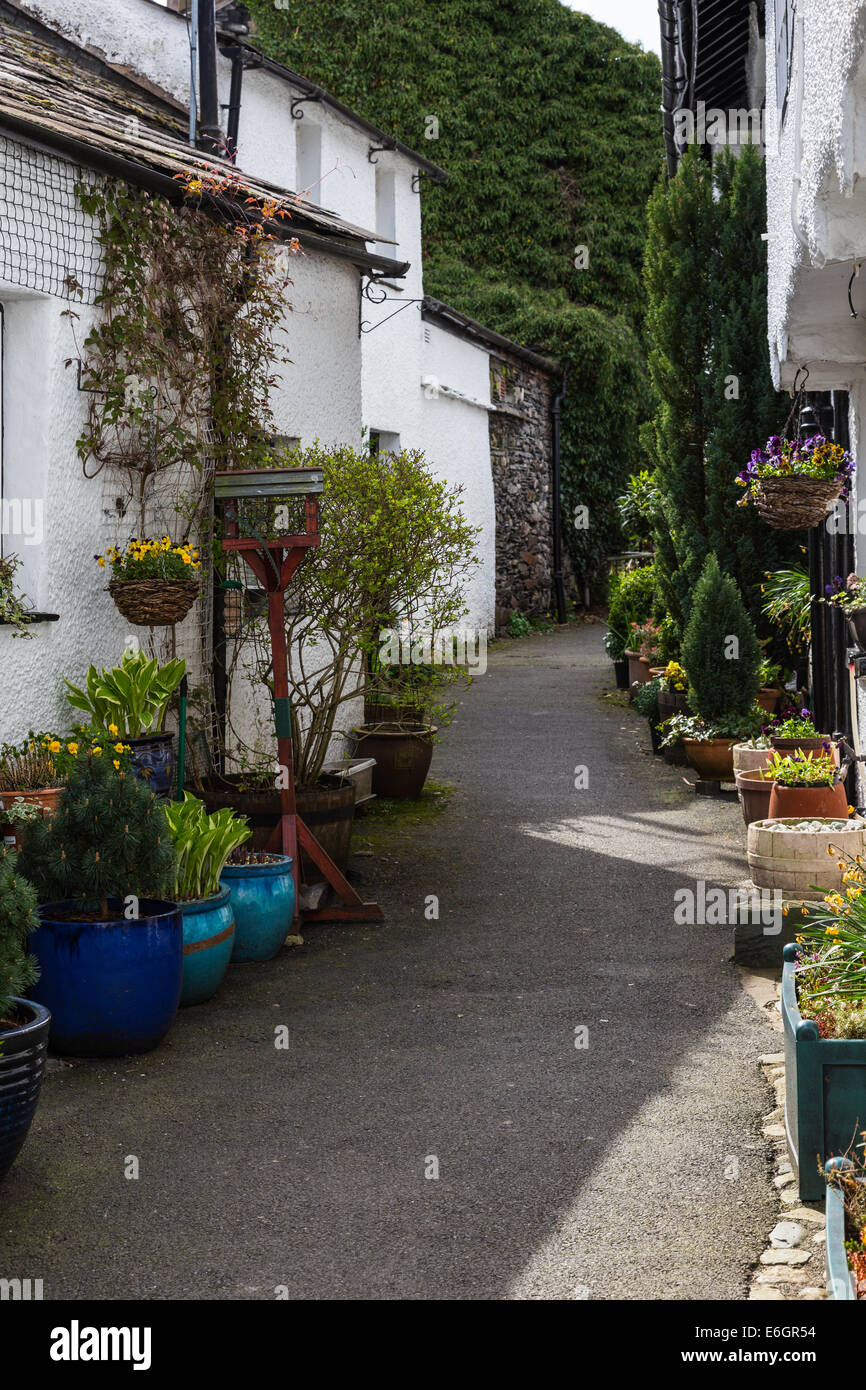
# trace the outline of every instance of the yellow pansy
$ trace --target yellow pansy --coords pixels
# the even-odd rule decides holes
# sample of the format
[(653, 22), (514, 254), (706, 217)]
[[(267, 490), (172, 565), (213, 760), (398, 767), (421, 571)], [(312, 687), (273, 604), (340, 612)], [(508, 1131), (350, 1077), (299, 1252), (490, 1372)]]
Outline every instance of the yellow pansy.
[(59, 741), (55, 739), (50, 742), (48, 746), (50, 752), (56, 754), (61, 751), (61, 745)]
[(119, 735), (119, 729), (117, 725), (113, 723), (109, 723), (108, 729), (110, 734), (116, 737)]
[(114, 759), (113, 762), (114, 767), (119, 770), (121, 765), (118, 759)]
[(77, 755), (79, 745), (75, 742), (71, 742), (67, 744), (67, 751), (73, 756)]

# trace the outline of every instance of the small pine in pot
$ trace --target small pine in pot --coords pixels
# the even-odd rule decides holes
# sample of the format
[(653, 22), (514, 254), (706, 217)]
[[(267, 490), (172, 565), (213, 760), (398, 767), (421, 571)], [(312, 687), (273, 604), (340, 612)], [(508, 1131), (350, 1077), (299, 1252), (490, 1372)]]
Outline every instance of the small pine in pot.
[(39, 926), (36, 912), (37, 898), (35, 890), (19, 869), (18, 858), (13, 850), (0, 850), (0, 1021), (10, 1021), (16, 1010), (15, 999), (23, 995), (39, 978), (39, 970), (35, 957), (29, 954), (26, 947), (27, 937)]

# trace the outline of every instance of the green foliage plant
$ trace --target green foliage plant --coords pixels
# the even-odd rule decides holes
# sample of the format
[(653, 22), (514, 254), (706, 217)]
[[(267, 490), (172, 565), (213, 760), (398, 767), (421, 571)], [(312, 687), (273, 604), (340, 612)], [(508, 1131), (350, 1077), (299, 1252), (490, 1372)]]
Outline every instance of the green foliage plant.
[(730, 576), (722, 573), (715, 555), (711, 553), (707, 557), (693, 596), (691, 615), (682, 642), (682, 661), (689, 678), (689, 704), (697, 716), (711, 724), (747, 718), (753, 714), (759, 686), (759, 673), (762, 656), (758, 638), (736, 585)]
[(178, 901), (200, 900), (217, 894), (220, 890), (220, 875), (230, 855), (251, 837), (252, 832), (245, 821), (227, 807), (208, 815), (202, 802), (186, 791), (183, 802), (167, 805), (165, 813), (169, 832), (176, 854), (174, 894)]
[(71, 899), (82, 913), (97, 912), (101, 920), (109, 920), (109, 898), (162, 897), (170, 888), (174, 878), (175, 856), (162, 803), (147, 788), (144, 781), (104, 756), (97, 757), (88, 752), (72, 767), (55, 812), (31, 827), (21, 853), (22, 872), (33, 881), (43, 902)]
[(11, 1023), (14, 1010), (13, 999), (22, 997), (39, 978), (39, 968), (36, 960), (26, 949), (27, 938), (38, 925), (37, 896), (34, 888), (21, 871), (17, 854), (6, 846), (0, 849), (0, 1022)]
[(133, 652), (127, 648), (118, 667), (100, 671), (94, 666), (89, 667), (84, 690), (66, 679), (67, 699), (73, 707), (86, 713), (95, 728), (103, 738), (113, 734), (120, 738), (134, 738), (161, 731), (168, 704), (185, 673), (185, 660), (173, 659), (161, 667), (155, 658), (148, 659), (143, 651)]
[(786, 756), (776, 750), (762, 774), (769, 780), (786, 787), (833, 786), (839, 781), (841, 775), (832, 754), (813, 750), (798, 750)]

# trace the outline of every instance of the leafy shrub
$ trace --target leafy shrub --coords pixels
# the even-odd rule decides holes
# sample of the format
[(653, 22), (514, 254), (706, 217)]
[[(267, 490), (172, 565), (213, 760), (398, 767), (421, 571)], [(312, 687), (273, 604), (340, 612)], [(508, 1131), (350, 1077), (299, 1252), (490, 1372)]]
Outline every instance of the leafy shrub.
[(682, 660), (689, 677), (689, 703), (699, 717), (711, 723), (748, 716), (752, 713), (759, 686), (759, 674), (762, 657), (760, 644), (736, 584), (731, 577), (721, 572), (715, 554), (711, 553), (707, 558), (694, 592), (691, 614), (682, 643)]
[(17, 854), (5, 848), (0, 851), (0, 1019), (9, 1019), (13, 1011), (12, 998), (21, 996), (38, 980), (39, 970), (35, 958), (26, 951), (26, 938), (38, 925), (36, 891), (20, 871)]

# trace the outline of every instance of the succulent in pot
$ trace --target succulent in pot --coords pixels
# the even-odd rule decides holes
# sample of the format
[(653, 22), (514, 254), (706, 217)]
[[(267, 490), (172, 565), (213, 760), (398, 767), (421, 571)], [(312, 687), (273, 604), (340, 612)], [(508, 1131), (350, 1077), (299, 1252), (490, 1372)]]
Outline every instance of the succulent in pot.
[(776, 751), (761, 775), (773, 783), (769, 806), (769, 817), (789, 818), (801, 815), (805, 818), (845, 818), (851, 814), (841, 772), (831, 752), (798, 750), (786, 755)]
[(46, 1058), (50, 1018), (48, 1009), (23, 997), (38, 980), (39, 970), (36, 958), (28, 951), (28, 940), (38, 925), (35, 890), (21, 872), (16, 854), (8, 848), (0, 848), (0, 1180), (4, 1177), (25, 1142), (37, 1105)]
[(249, 840), (252, 832), (244, 821), (227, 808), (208, 814), (200, 800), (187, 791), (182, 802), (166, 806), (166, 821), (177, 858), (173, 894), (181, 907), (183, 916), (183, 974), (180, 1003), (185, 1005), (203, 1002), (212, 996), (222, 981), (231, 958), (235, 933), (234, 916), (229, 889), (219, 881), (229, 855)]
[(126, 649), (117, 668), (99, 671), (93, 664), (88, 670), (84, 689), (66, 679), (67, 699), (73, 707), (86, 713), (94, 730), (103, 738), (115, 738), (131, 747), (134, 770), (148, 781), (152, 790), (166, 795), (170, 790), (173, 734), (162, 732), (168, 704), (185, 674), (186, 664), (181, 658), (170, 661), (161, 667), (155, 659), (148, 659), (144, 652)]
[(52, 1046), (58, 1051), (75, 1055), (120, 1055), (152, 1049), (170, 1027), (178, 1006), (182, 971), (182, 917), (177, 904), (168, 895), (173, 889), (175, 857), (162, 802), (121, 762), (96, 749), (86, 749), (71, 767), (54, 815), (32, 825), (23, 846), (20, 865), (40, 895), (39, 924), (31, 942), (42, 973), (33, 997), (50, 1009), (53, 1017)]

